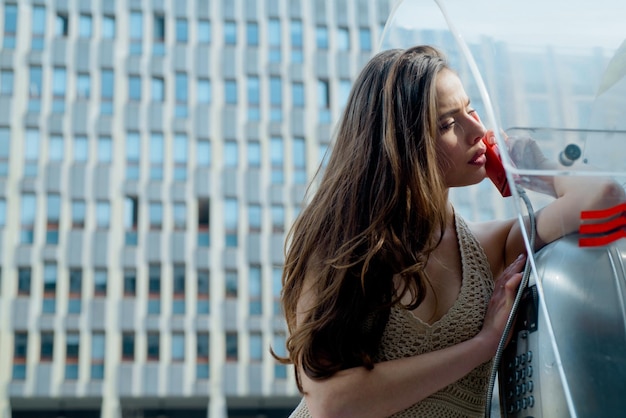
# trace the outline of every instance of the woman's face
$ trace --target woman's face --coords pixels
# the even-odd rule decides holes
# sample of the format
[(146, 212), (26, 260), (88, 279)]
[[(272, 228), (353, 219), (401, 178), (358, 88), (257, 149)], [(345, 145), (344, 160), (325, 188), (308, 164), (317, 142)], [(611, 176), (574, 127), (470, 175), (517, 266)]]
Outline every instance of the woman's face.
[(437, 148), (445, 183), (449, 187), (457, 187), (475, 184), (483, 180), (486, 174), (485, 168), (486, 156), (485, 158), (486, 146), (481, 140), (486, 132), (475, 110), (471, 107), (469, 98), (466, 93), (458, 76), (452, 71), (448, 69), (443, 69), (438, 74), (436, 80), (436, 90), (438, 109)]

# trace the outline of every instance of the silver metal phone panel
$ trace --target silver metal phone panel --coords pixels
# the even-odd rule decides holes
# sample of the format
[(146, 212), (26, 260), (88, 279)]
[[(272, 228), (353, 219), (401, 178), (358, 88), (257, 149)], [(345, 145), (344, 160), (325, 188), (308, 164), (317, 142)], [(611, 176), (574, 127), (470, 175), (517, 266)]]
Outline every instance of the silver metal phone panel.
[[(532, 280), (528, 295), (521, 304), (512, 342), (505, 352), (500, 370), (500, 396), (504, 415), (512, 417), (583, 417), (620, 416), (626, 408), (626, 241), (621, 240), (607, 246), (594, 248), (579, 248), (577, 234), (563, 238), (547, 246), (534, 256), (540, 290)], [(538, 302), (542, 292), (547, 314)]]

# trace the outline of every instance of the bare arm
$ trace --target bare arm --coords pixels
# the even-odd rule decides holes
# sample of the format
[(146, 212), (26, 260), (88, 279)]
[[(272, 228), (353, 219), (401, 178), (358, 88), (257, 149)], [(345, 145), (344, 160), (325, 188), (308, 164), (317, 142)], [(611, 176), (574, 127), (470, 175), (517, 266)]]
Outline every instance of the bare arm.
[[(521, 276), (519, 272), (523, 266), (524, 258), (520, 258), (510, 266), (496, 281), (494, 293), (490, 301), (483, 328), (475, 337), (460, 344), (430, 353), (379, 363), (370, 371), (360, 367), (344, 370), (327, 379), (319, 380), (310, 379), (300, 370), (305, 397), (309, 410), (314, 417), (357, 417), (362, 418), (388, 416), (405, 409), (461, 378), (475, 368), (493, 357), (504, 328)], [(308, 305), (301, 297), (302, 306)]]
[[(555, 178), (553, 183), (557, 199), (549, 204), (538, 212), (536, 218), (536, 241), (535, 250), (566, 235), (577, 231), (580, 226), (580, 216), (582, 211), (608, 208), (626, 201), (626, 195), (622, 186), (610, 179), (595, 177), (563, 176)], [(520, 224), (515, 221), (507, 238), (506, 247), (506, 257), (503, 264), (515, 257), (519, 252), (524, 250), (524, 246)]]

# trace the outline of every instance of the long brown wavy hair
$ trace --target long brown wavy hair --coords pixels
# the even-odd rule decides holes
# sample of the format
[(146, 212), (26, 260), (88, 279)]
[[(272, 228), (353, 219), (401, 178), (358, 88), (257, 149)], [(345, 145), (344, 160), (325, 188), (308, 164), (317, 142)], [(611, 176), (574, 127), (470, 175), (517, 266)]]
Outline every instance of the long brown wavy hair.
[[(282, 302), (289, 332), (287, 341), (288, 357), (278, 360), (300, 366), (311, 379), (327, 378), (340, 370), (357, 366), (374, 368), (374, 357), (388, 318), (389, 309), (409, 291), (412, 301), (408, 307), (415, 308), (423, 301), (428, 280), (424, 270), (429, 255), (440, 242), (440, 233), (445, 227), (446, 193), (437, 159), (435, 140), (438, 128), (437, 121), (435, 79), (440, 70), (447, 67), (445, 57), (433, 47), (419, 46), (404, 50), (383, 51), (372, 58), (355, 81), (336, 134), (335, 144), (317, 190), (292, 227), (287, 237), (283, 278)], [(297, 308), (306, 277), (312, 285), (312, 307), (304, 315), (304, 322), (296, 323)], [(298, 386), (302, 392), (301, 380), (297, 373)]]

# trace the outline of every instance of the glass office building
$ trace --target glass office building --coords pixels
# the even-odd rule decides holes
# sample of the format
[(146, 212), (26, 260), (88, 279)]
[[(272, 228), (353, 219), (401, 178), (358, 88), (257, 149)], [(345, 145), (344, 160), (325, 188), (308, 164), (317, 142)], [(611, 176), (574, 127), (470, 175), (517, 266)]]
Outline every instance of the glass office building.
[(284, 234), (298, 212), (307, 183), (322, 160), (331, 139), (332, 129), (355, 76), (374, 49), (390, 10), (388, 0), (2, 0), (0, 12), (0, 418), (14, 417), (283, 417), (299, 400), (292, 369), (274, 361), (269, 348), (283, 354), (286, 330), (279, 303)]

